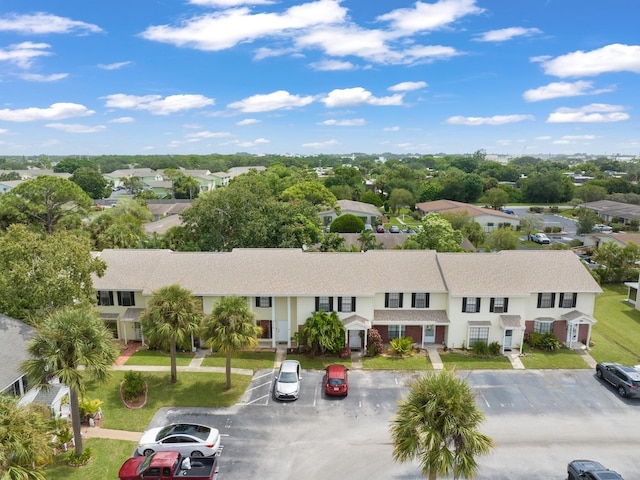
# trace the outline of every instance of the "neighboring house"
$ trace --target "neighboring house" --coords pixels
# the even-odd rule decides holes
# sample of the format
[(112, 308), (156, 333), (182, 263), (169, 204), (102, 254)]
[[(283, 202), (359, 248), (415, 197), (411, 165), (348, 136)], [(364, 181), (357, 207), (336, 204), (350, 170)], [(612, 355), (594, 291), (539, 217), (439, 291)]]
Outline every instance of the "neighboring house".
[(102, 174), (107, 180), (112, 182), (114, 187), (123, 186), (122, 178), (131, 178), (136, 177), (140, 179), (144, 184), (149, 185), (153, 182), (160, 181), (164, 181), (161, 173), (149, 168), (133, 168), (127, 169), (116, 170), (110, 173)]
[(439, 253), (428, 250), (372, 250), (365, 252), (306, 252), (296, 249), (237, 249), (230, 252), (173, 252), (169, 250), (105, 250), (96, 254), (108, 264), (105, 275), (93, 279), (100, 315), (118, 338), (125, 340), (144, 340), (138, 319), (153, 292), (164, 286), (178, 284), (192, 292), (199, 300), (205, 313), (210, 313), (219, 297), (233, 295), (245, 296), (263, 331), (261, 346), (274, 348), (278, 343), (292, 344), (292, 337), (316, 310), (335, 311), (345, 326), (350, 348), (366, 348), (366, 331), (375, 326), (385, 341), (409, 335), (416, 345), (441, 344), (451, 348), (470, 347), (477, 341), (498, 342), (504, 350), (521, 350), (525, 332), (551, 332), (570, 347), (589, 344), (595, 299), (601, 289), (576, 255), (572, 251), (529, 250), (488, 253)]
[(192, 170), (180, 169), (181, 172), (186, 176), (196, 179), (200, 185), (200, 193), (212, 190), (216, 188), (216, 178), (207, 170)]
[(4, 315), (0, 314), (0, 353), (0, 394), (6, 394), (19, 397), (23, 396), (29, 388), (28, 382), (25, 376), (20, 370), (20, 364), (29, 358), (27, 350), (28, 343), (36, 331), (34, 328), (20, 321)]
[(215, 184), (215, 188), (225, 186), (227, 186), (232, 178), (231, 175), (225, 172), (216, 172), (211, 174)]
[(6, 193), (25, 181), (26, 180), (9, 180), (5, 181), (0, 181), (0, 193)]
[(583, 242), (583, 246), (588, 247), (593, 247), (597, 249), (601, 244), (608, 242), (614, 242), (617, 246), (624, 247), (631, 243), (634, 243), (640, 247), (640, 233), (598, 233), (594, 232), (594, 233), (580, 235), (580, 238)]
[(154, 180), (146, 183), (146, 189), (150, 190), (161, 198), (173, 198), (173, 182), (164, 180), (158, 181)]
[(4, 173), (16, 172), (21, 176), (21, 180), (4, 181), (0, 182), (0, 193), (6, 193), (20, 184), (28, 180), (41, 176), (53, 176), (66, 179), (70, 179), (72, 175), (68, 173), (56, 173), (51, 170), (44, 170), (35, 169), (31, 170), (17, 170), (1, 171)]
[(509, 214), (489, 208), (478, 207), (470, 204), (449, 200), (436, 200), (436, 201), (420, 203), (416, 204), (416, 208), (420, 213), (423, 216), (429, 213), (437, 213), (442, 214), (446, 213), (455, 214), (467, 214), (471, 218), (481, 225), (486, 232), (494, 230), (500, 225), (510, 224), (515, 230), (519, 225), (519, 218), (513, 214)]
[(153, 221), (155, 221), (171, 215), (178, 215), (191, 206), (191, 200), (185, 199), (168, 199), (164, 200), (160, 199), (158, 200), (146, 200), (146, 205), (153, 215)]
[(629, 224), (632, 220), (636, 220), (640, 221), (640, 206), (631, 204), (606, 200), (599, 201), (590, 202), (580, 205), (583, 207), (594, 212), (608, 224), (612, 222), (616, 219), (618, 223)]
[(267, 167), (263, 166), (241, 166), (229, 168), (228, 173), (232, 179), (240, 175), (248, 173), (252, 170), (259, 172), (265, 171)]
[[(377, 225), (382, 214), (378, 208), (374, 205), (366, 203), (348, 200), (338, 200), (337, 205), (340, 210), (340, 215), (349, 214), (355, 215), (363, 220), (365, 224)], [(339, 216), (335, 208), (318, 213), (323, 225), (329, 225)]]

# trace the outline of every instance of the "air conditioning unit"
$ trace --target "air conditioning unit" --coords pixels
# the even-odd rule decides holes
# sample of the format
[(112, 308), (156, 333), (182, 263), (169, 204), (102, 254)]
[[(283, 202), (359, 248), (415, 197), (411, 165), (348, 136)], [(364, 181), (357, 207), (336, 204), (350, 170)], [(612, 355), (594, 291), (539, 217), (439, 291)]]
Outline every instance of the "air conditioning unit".
[(494, 313), (503, 313), (504, 311), (504, 307), (500, 306), (501, 307), (496, 306), (495, 308), (494, 306)]

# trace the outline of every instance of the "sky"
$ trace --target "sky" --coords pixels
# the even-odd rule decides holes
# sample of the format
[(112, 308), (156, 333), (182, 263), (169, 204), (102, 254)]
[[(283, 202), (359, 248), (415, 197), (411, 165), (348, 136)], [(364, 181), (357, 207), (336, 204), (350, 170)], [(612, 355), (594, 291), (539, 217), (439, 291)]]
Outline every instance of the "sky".
[(640, 35), (638, 29), (640, 2), (633, 0), (451, 0), (428, 1), (376, 0), (2, 0), (0, 4), (0, 155), (205, 154), (383, 154), (464, 154), (482, 150), (489, 154), (527, 155), (544, 154), (640, 155)]

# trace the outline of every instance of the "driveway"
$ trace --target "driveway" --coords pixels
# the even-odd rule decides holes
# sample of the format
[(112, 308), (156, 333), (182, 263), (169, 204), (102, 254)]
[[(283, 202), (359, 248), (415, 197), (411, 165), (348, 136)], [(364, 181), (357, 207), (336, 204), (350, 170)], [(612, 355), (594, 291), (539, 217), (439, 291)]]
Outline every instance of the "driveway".
[[(407, 391), (414, 374), (403, 372), (350, 371), (350, 392), (347, 398), (325, 398), (321, 386), (323, 371), (303, 371), (300, 400), (289, 403), (275, 402), (270, 393), (274, 371), (264, 370), (257, 373), (241, 402), (230, 409), (163, 408), (156, 413), (151, 426), (177, 421), (194, 421), (218, 427), (223, 435), (224, 450), (220, 462), (220, 480), (259, 478), (297, 479), (301, 477), (310, 480), (331, 478), (358, 479), (423, 479), (416, 464), (398, 464), (392, 460), (392, 446), (388, 428), (398, 401)], [(487, 417), (481, 429), (495, 440), (496, 448), (491, 455), (479, 458), (478, 479), (565, 479), (567, 462), (576, 458), (593, 458), (631, 478), (637, 471), (636, 453), (640, 423), (640, 402), (618, 398), (612, 388), (596, 379), (592, 370), (528, 370), (524, 371), (484, 371), (458, 372), (469, 382), (476, 393), (478, 404)]]

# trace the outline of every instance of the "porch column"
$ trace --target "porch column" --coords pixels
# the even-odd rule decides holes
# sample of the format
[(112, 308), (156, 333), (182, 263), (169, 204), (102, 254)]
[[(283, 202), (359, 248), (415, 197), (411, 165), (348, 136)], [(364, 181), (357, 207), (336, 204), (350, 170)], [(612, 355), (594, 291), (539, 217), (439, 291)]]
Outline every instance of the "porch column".
[(272, 344), (272, 348), (276, 348), (277, 344), (277, 324), (275, 312), (275, 300), (272, 296), (271, 318), (271, 326)]
[(287, 340), (287, 347), (291, 349), (291, 296), (287, 296), (287, 333), (288, 331)]

